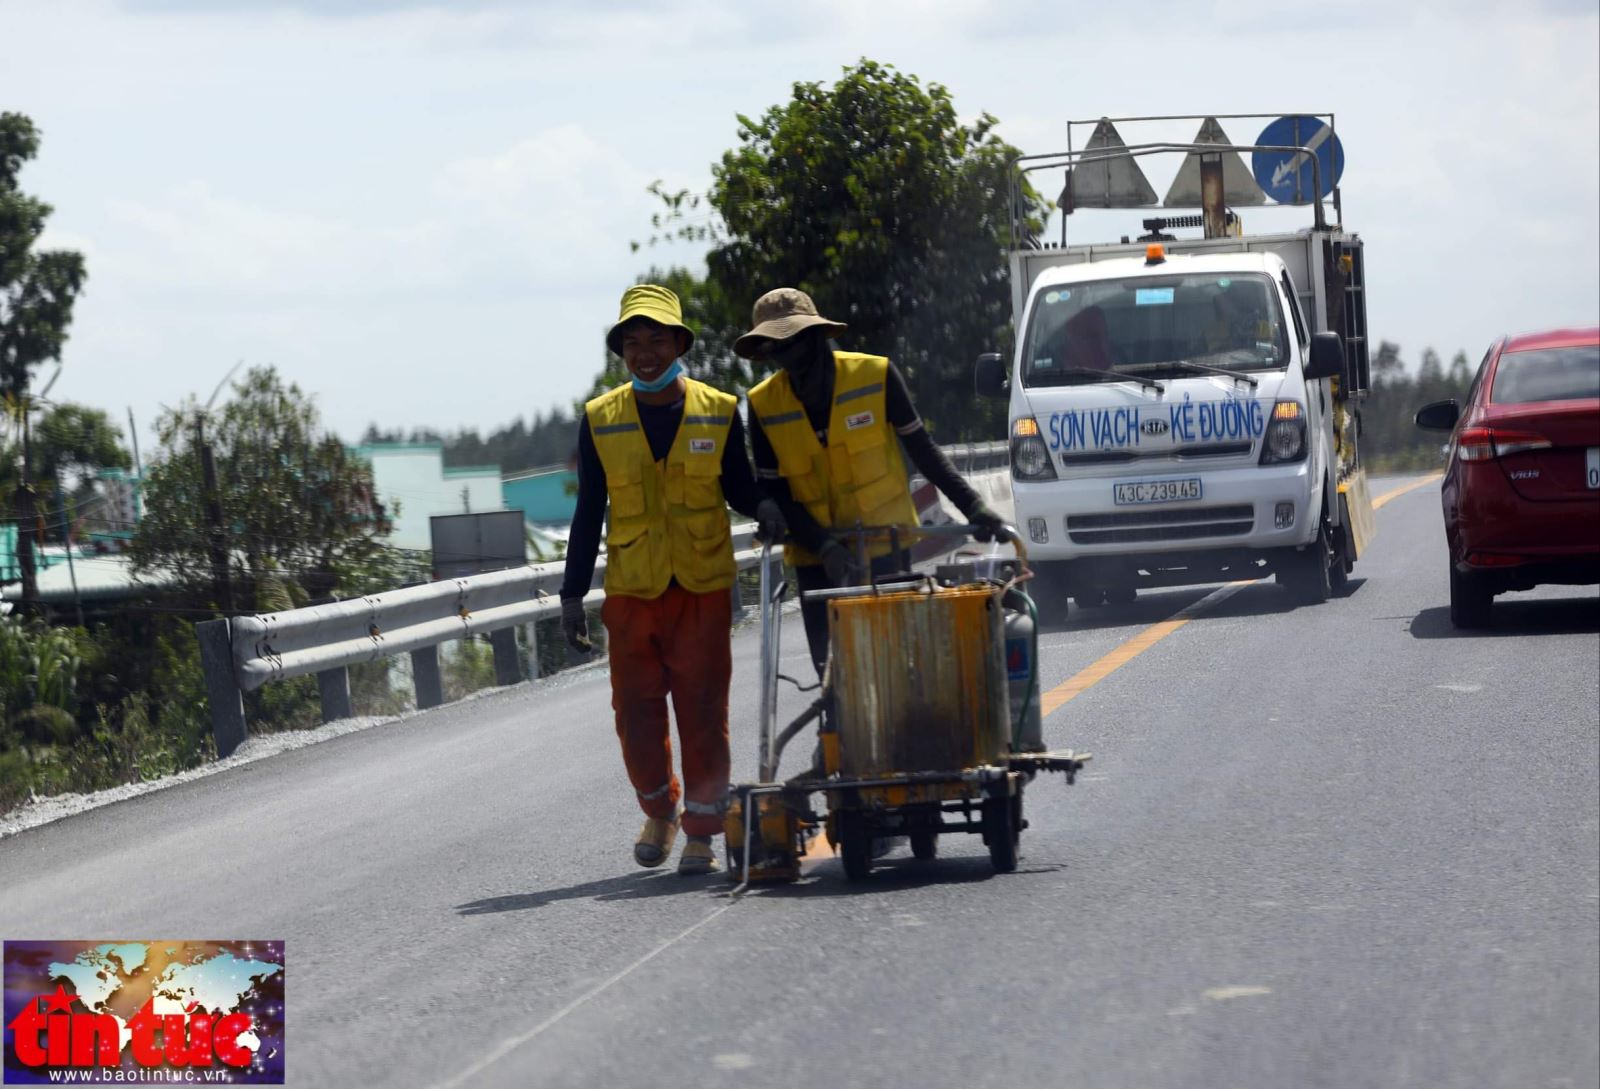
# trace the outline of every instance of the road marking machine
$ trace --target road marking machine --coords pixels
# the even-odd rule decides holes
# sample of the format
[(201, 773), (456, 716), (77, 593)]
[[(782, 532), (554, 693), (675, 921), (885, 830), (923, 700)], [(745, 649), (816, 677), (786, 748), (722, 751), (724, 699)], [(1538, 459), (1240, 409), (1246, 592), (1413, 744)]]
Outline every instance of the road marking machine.
[[(1070, 750), (1045, 751), (1041, 734), (1036, 611), (1024, 588), (1029, 572), (1025, 546), (1013, 528), (1004, 533), (1017, 554), (981, 577), (976, 564), (948, 564), (927, 573), (906, 572), (869, 578), (866, 585), (806, 592), (804, 600), (826, 602), (831, 647), (818, 698), (781, 731), (775, 731), (780, 678), (779, 662), (781, 604), (787, 588), (769, 544), (760, 563), (761, 675), (758, 782), (732, 786), (725, 824), (728, 871), (739, 894), (753, 882), (795, 881), (808, 840), (820, 831), (837, 850), (850, 880), (868, 877), (881, 840), (906, 836), (917, 859), (933, 859), (943, 833), (981, 834), (997, 873), (1016, 869), (1025, 787), (1042, 771), (1061, 772), (1069, 785), (1091, 755)], [(920, 527), (857, 527), (842, 534), (853, 539), (863, 571), (869, 542), (888, 540), (897, 556), (906, 537), (968, 537), (978, 527), (953, 525)], [(783, 748), (810, 723), (820, 721), (818, 750), (811, 769), (784, 781), (777, 778)], [(812, 809), (812, 798), (821, 794), (825, 812)]]

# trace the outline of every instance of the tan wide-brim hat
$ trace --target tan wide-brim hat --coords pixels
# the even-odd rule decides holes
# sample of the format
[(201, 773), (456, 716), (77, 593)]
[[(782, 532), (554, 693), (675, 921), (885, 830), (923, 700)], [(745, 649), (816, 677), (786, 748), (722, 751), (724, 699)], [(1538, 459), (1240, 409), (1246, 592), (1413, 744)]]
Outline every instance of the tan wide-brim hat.
[(827, 319), (819, 315), (814, 302), (808, 294), (793, 288), (778, 288), (766, 293), (755, 302), (752, 313), (753, 328), (734, 342), (733, 349), (740, 357), (753, 358), (754, 347), (762, 341), (783, 341), (809, 328), (821, 326), (831, 336), (843, 332), (849, 327), (845, 324)]
[(689, 337), (689, 348), (693, 345), (695, 338), (693, 330), (683, 323), (680, 299), (669, 289), (655, 284), (642, 284), (629, 288), (622, 297), (618, 319), (606, 334), (606, 346), (618, 356), (622, 356), (622, 343), (623, 327), (631, 320), (643, 318), (669, 328), (681, 330)]

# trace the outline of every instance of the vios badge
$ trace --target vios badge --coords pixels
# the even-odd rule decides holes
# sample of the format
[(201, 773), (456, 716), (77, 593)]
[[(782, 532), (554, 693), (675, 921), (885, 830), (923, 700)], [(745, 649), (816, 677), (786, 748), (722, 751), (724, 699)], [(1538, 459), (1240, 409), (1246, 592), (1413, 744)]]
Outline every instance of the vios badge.
[(1166, 434), (1170, 429), (1168, 421), (1158, 418), (1152, 418), (1144, 421), (1140, 427), (1141, 432), (1148, 436), (1158, 436)]

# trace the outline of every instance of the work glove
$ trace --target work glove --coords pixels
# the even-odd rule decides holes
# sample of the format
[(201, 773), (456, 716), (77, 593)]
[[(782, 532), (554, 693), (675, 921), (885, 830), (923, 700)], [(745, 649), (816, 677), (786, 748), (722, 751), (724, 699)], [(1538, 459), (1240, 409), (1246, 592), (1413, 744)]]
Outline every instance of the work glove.
[(561, 618), (563, 634), (569, 646), (578, 651), (587, 653), (592, 650), (593, 646), (588, 634), (588, 622), (583, 600), (579, 598), (565, 598), (561, 604)]
[(967, 514), (968, 521), (974, 528), (973, 536), (977, 541), (986, 543), (1007, 536), (1004, 532), (1005, 526), (1003, 519), (985, 503), (981, 502)]
[(832, 586), (837, 587), (862, 585), (865, 581), (865, 573), (851, 550), (837, 539), (830, 539), (823, 549), (821, 557), (827, 576)]
[(756, 517), (758, 524), (757, 536), (759, 540), (776, 545), (782, 544), (788, 533), (787, 522), (777, 502), (771, 499), (765, 499), (760, 501), (756, 509)]

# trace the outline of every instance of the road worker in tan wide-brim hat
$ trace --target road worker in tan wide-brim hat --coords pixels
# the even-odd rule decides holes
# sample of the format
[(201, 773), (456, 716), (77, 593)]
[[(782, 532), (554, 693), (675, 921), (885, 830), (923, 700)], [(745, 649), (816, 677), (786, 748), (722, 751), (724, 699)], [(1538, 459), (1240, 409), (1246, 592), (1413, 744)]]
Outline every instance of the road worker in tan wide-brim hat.
[[(860, 584), (869, 574), (859, 569), (854, 551), (835, 531), (852, 525), (917, 527), (921, 522), (911, 496), (904, 454), (980, 531), (980, 540), (992, 536), (1004, 523), (935, 445), (914, 406), (904, 377), (886, 356), (833, 350), (828, 339), (847, 330), (846, 324), (822, 316), (809, 294), (786, 286), (763, 294), (754, 304), (751, 330), (736, 341), (733, 349), (741, 356), (775, 365), (778, 370), (749, 391), (749, 425), (758, 481), (780, 505), (791, 535), (786, 554), (802, 591)], [(822, 674), (829, 643), (825, 601), (802, 601), (802, 616), (815, 666)], [(868, 544), (872, 576), (908, 569), (909, 556), (895, 553), (888, 539)]]

